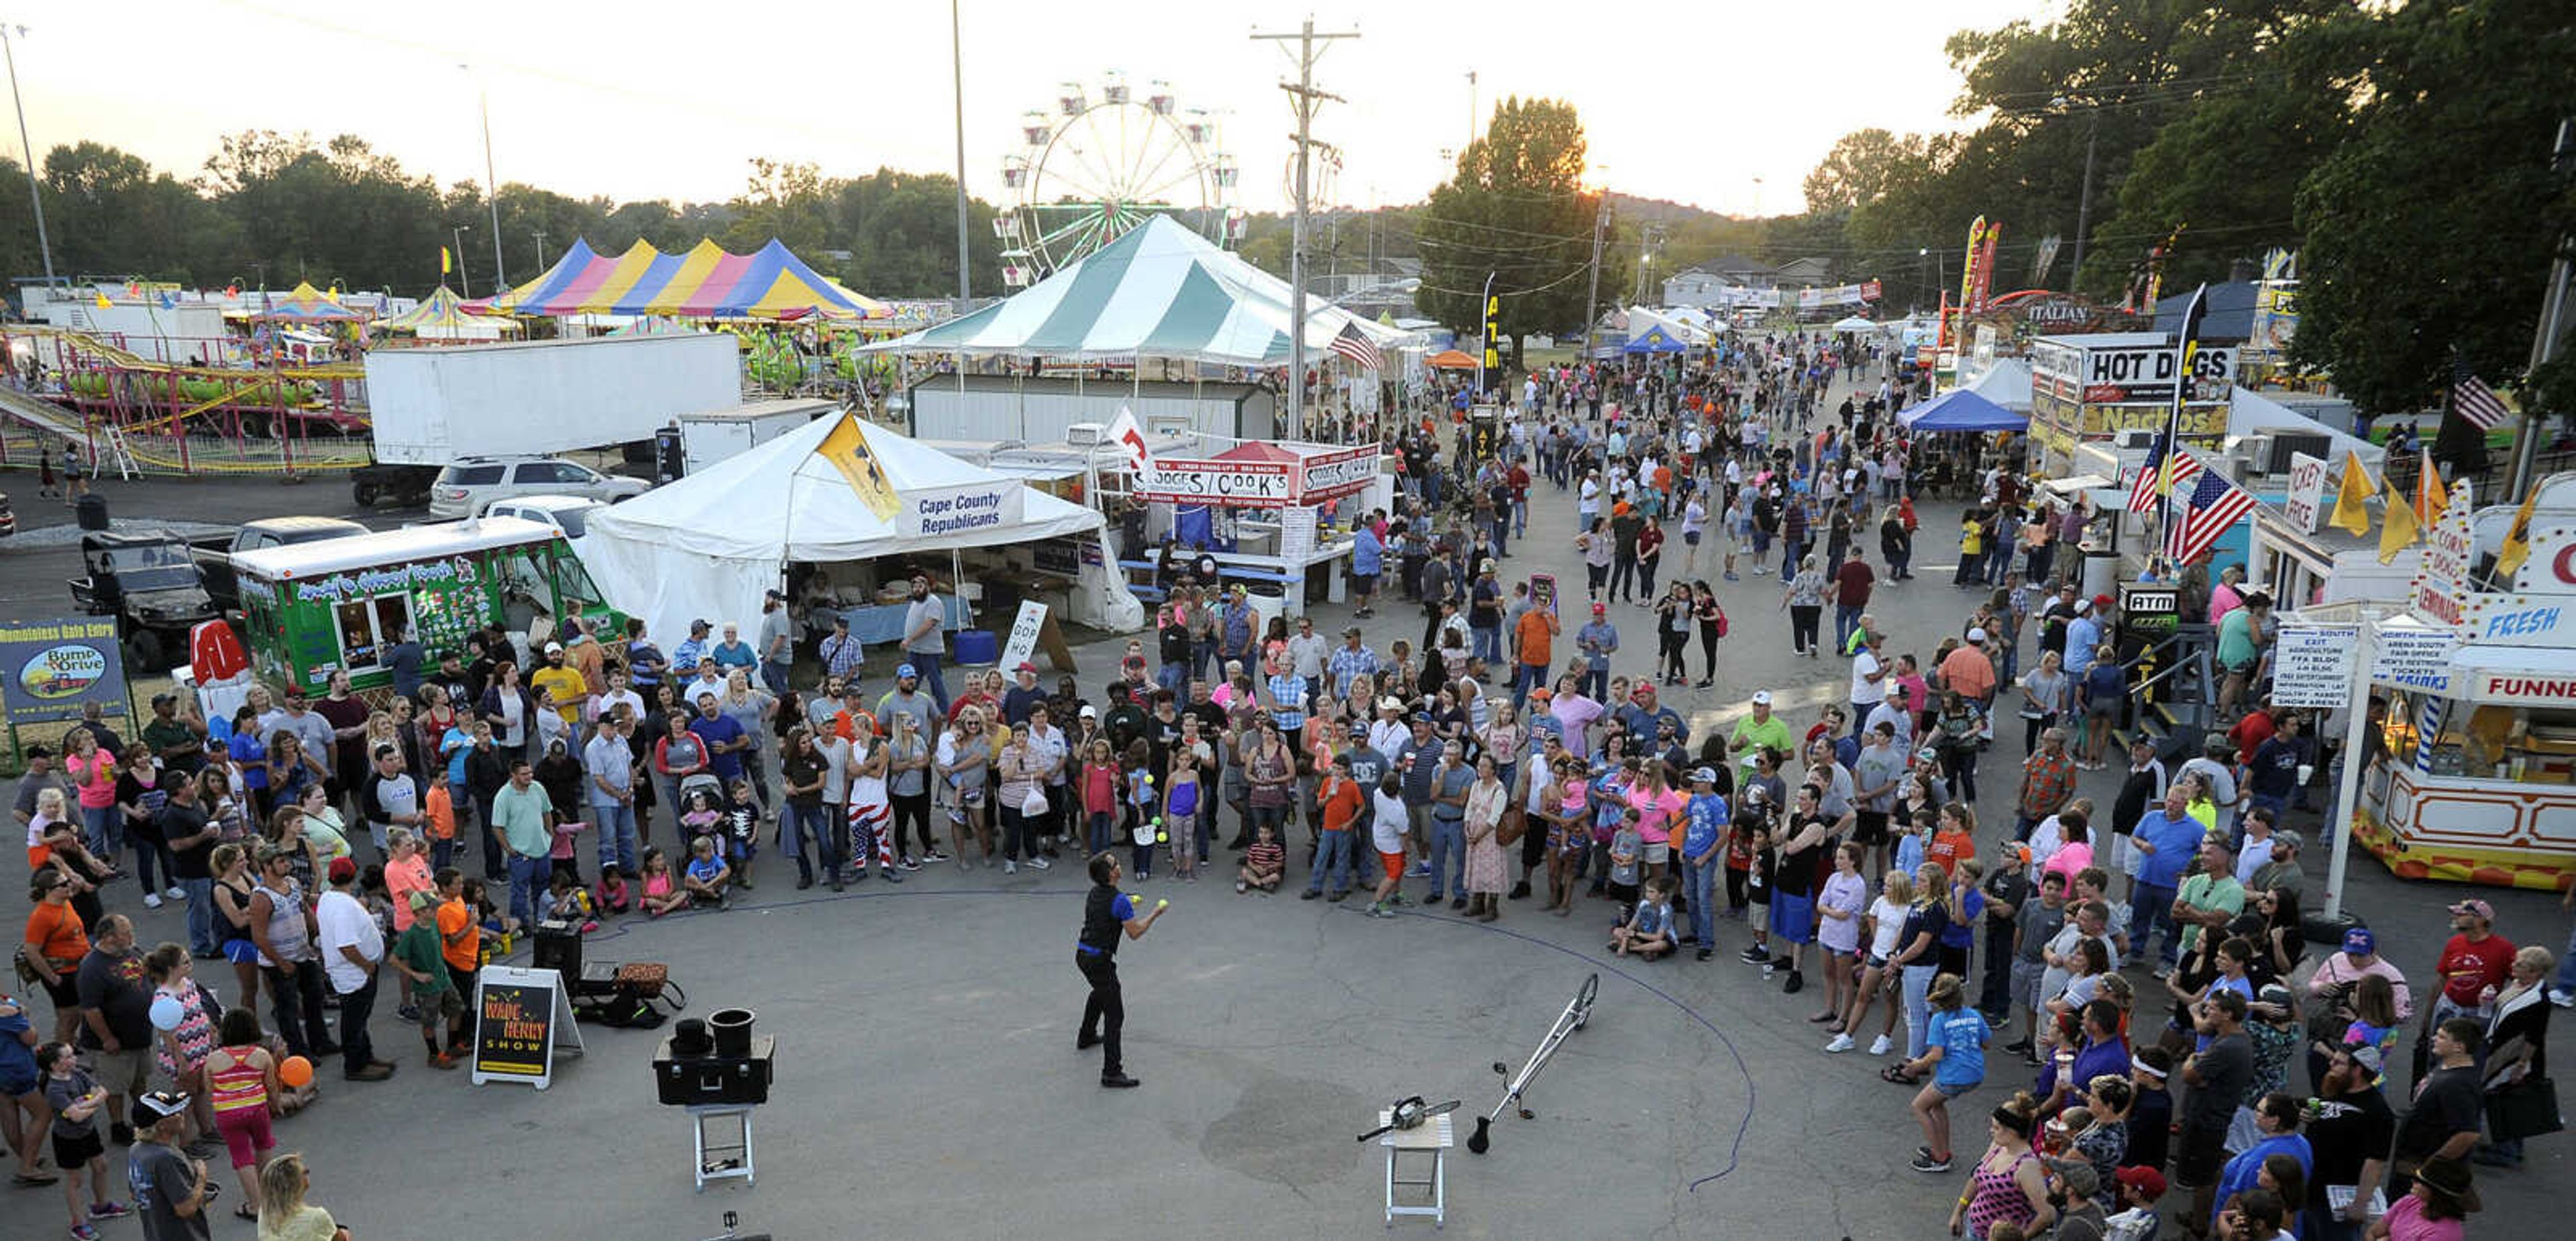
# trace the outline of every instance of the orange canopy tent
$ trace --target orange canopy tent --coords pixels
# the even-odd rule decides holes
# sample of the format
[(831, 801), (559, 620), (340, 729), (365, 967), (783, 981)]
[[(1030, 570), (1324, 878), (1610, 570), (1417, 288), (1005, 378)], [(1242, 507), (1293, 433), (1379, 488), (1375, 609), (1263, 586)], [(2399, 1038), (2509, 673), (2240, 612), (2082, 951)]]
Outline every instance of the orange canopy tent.
[(1426, 365), (1438, 369), (1457, 369), (1472, 370), (1477, 368), (1478, 362), (1474, 357), (1456, 349), (1451, 349), (1430, 355), (1425, 359)]

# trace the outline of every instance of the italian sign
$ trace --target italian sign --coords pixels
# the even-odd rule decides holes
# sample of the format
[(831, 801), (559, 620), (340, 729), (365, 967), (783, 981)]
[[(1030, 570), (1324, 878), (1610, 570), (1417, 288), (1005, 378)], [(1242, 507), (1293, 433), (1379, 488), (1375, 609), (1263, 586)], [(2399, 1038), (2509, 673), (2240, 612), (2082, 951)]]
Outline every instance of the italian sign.
[(59, 620), (0, 625), (0, 670), (5, 670), (6, 682), (0, 685), (0, 704), (11, 727), (79, 719), (86, 704), (99, 703), (105, 715), (120, 716), (127, 712), (127, 690), (115, 618), (78, 617)]
[(2357, 634), (2356, 626), (2312, 624), (2286, 622), (2281, 626), (2274, 650), (2274, 683), (2272, 698), (2277, 706), (2308, 708), (2340, 708), (2348, 705)]
[(2323, 505), (2327, 473), (2327, 461), (2295, 451), (2292, 455), (2289, 489), (2284, 508), (2285, 517), (2299, 532), (2313, 534), (2317, 530)]
[(1031, 662), (1042, 631), (1048, 611), (1047, 605), (1035, 601), (1023, 600), (1001, 655), (1000, 666), (1005, 670), (1015, 670), (1022, 662)]
[(558, 1050), (577, 1054), (584, 1048), (564, 994), (561, 973), (552, 969), (524, 969), (491, 964), (479, 972), (473, 1004), (477, 1022), (470, 1079), (477, 1086), (491, 1081), (524, 1082), (542, 1090), (550, 1085), (553, 1057)]

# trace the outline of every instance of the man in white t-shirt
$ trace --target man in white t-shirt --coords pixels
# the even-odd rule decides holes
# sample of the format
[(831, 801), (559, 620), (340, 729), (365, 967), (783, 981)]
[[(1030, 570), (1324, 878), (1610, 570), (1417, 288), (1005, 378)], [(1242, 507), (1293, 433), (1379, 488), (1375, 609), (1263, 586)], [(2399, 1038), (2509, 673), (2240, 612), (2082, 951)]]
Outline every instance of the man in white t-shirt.
[(384, 954), (384, 939), (375, 920), (355, 894), (359, 871), (351, 858), (334, 858), (327, 871), (330, 888), (320, 897), (315, 909), (316, 943), (321, 954), (327, 980), (340, 999), (340, 1039), (346, 1079), (353, 1081), (380, 1081), (391, 1077), (396, 1066), (375, 1058), (367, 1023), (377, 994), (378, 970)]
[(1864, 735), (1870, 714), (1884, 699), (1883, 685), (1887, 676), (1887, 666), (1880, 653), (1884, 635), (1864, 628), (1860, 649), (1854, 654), (1849, 691), (1850, 713), (1855, 739)]

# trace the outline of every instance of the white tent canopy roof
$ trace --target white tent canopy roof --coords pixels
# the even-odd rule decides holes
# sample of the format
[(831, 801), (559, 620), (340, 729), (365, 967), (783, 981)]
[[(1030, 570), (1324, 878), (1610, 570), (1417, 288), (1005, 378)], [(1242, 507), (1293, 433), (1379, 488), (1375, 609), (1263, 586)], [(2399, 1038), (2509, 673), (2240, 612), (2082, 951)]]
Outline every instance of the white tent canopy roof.
[[(1157, 215), (1105, 246), (1008, 299), (950, 322), (864, 347), (864, 351), (1093, 358), (1159, 357), (1247, 367), (1285, 364), (1290, 357), (1290, 286), (1168, 217)], [(1309, 296), (1304, 340), (1311, 359), (1321, 360), (1336, 336), (1354, 329), (1385, 351), (1415, 340), (1415, 335), (1384, 326)]]
[(1008, 483), (1022, 492), (1023, 516), (1018, 523), (960, 533), (908, 534), (898, 523), (877, 517), (817, 448), (842, 419), (824, 418), (598, 514), (591, 520), (584, 561), (612, 605), (644, 617), (654, 633), (676, 643), (694, 616), (750, 621), (758, 616), (763, 591), (776, 587), (786, 561), (828, 563), (1030, 541), (1099, 530), (1105, 521), (1097, 511), (1055, 498), (1010, 476), (970, 464), (875, 424), (859, 423), (867, 446), (898, 497)]

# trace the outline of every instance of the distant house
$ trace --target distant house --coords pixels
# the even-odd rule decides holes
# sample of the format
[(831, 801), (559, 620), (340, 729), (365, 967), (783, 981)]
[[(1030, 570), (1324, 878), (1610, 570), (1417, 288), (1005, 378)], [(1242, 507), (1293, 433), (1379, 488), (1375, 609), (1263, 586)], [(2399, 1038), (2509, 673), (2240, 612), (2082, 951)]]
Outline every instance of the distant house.
[(1832, 283), (1832, 265), (1829, 259), (1821, 257), (1806, 257), (1793, 260), (1772, 271), (1772, 286), (1789, 289), (1826, 286)]
[(1772, 287), (1773, 270), (1766, 265), (1740, 256), (1728, 255), (1709, 260), (1678, 272), (1663, 282), (1662, 305), (1669, 307), (1700, 307), (1724, 304), (1730, 291)]

